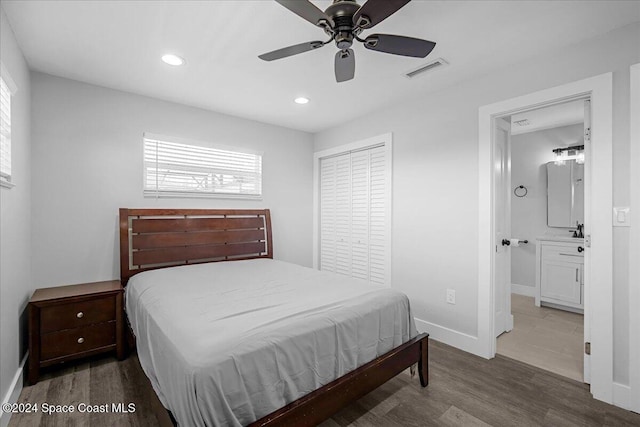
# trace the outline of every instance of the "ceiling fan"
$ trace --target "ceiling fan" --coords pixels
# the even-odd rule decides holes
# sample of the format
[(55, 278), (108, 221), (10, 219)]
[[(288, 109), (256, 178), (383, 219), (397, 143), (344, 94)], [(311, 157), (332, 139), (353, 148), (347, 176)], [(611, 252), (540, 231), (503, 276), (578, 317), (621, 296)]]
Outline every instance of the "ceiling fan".
[(360, 33), (375, 26), (407, 4), (411, 0), (367, 0), (362, 7), (356, 1), (348, 0), (335, 0), (324, 12), (307, 0), (274, 0), (299, 16), (322, 29), (330, 38), (325, 41), (312, 41), (283, 48), (259, 55), (260, 60), (271, 61), (314, 50), (334, 41), (339, 50), (335, 56), (335, 75), (337, 83), (353, 79), (355, 72), (355, 61), (354, 52), (351, 48), (354, 40), (363, 43), (364, 47), (370, 50), (404, 56), (425, 58), (435, 47), (435, 42), (410, 37), (387, 34), (372, 34), (363, 39), (359, 37)]

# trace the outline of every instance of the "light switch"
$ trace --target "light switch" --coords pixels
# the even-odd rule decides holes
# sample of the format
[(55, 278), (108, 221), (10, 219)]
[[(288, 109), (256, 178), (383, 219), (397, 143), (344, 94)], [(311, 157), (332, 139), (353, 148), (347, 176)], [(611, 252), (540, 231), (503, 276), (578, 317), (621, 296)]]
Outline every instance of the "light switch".
[(613, 226), (626, 227), (630, 226), (630, 207), (613, 207)]

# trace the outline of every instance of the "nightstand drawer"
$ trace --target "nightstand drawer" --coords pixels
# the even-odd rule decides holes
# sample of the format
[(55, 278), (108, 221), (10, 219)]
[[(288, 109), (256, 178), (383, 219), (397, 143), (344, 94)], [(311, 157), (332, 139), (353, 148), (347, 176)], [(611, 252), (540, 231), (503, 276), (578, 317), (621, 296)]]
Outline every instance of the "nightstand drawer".
[(77, 327), (115, 320), (115, 296), (106, 297), (94, 299), (73, 303), (54, 305), (42, 308), (40, 314), (40, 323), (41, 333), (45, 333), (67, 329), (77, 328)]
[(116, 344), (116, 321), (96, 324), (78, 328), (49, 333), (41, 335), (41, 359), (43, 362), (48, 360), (85, 352), (107, 346)]

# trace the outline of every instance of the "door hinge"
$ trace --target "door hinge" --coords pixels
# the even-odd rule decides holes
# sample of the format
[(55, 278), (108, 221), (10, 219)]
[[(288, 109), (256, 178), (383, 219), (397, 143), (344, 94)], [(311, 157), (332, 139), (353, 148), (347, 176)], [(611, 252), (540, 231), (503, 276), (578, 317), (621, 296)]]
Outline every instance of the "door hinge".
[(590, 355), (591, 353), (591, 343), (589, 342), (585, 342), (585, 354)]
[(591, 246), (591, 235), (585, 235), (584, 243), (586, 248), (587, 247), (590, 248)]
[(584, 141), (587, 142), (591, 142), (591, 128), (589, 127), (584, 130)]

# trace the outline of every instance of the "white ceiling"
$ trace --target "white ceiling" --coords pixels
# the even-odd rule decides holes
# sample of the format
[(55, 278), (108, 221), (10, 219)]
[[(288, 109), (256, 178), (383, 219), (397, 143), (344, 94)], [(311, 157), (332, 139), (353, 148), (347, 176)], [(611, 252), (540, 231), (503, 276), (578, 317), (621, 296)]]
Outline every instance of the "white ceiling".
[[(566, 102), (515, 114), (511, 116), (511, 134), (515, 135), (532, 132), (540, 130), (549, 129), (576, 124), (584, 122), (584, 100), (578, 100), (576, 101)], [(520, 126), (514, 123), (521, 120), (527, 120), (528, 124), (524, 126)]]
[[(271, 50), (307, 41), (325, 39), (323, 32), (272, 1), (24, 1), (2, 0), (2, 4), (30, 67), (37, 71), (310, 132), (322, 130), (407, 98), (414, 98), (562, 46), (572, 44), (640, 20), (640, 1), (414, 1), (364, 35), (374, 32), (407, 35), (437, 42), (436, 48), (427, 59), (409, 58), (375, 52), (356, 46), (356, 75), (354, 80), (337, 84), (333, 72), (334, 45), (330, 44), (318, 50), (272, 62), (263, 62), (256, 56)], [(404, 73), (440, 56), (451, 64), (412, 80), (403, 77)], [(187, 59), (186, 67), (174, 68), (163, 64), (159, 57), (166, 52), (176, 53)], [(312, 101), (303, 107), (292, 102), (300, 95), (308, 96)], [(315, 4), (324, 10), (331, 2), (317, 0)]]

